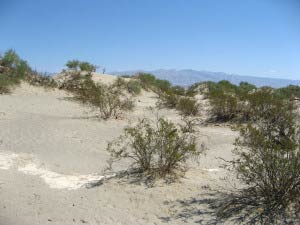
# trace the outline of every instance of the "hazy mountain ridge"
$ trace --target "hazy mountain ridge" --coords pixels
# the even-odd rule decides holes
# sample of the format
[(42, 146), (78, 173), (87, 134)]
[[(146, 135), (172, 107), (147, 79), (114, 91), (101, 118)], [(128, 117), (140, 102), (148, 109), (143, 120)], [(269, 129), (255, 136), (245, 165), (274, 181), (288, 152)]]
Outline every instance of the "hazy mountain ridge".
[(192, 69), (178, 70), (172, 69), (168, 70), (164, 69), (156, 70), (148, 71), (140, 70), (122, 71), (112, 72), (109, 74), (118, 75), (131, 75), (135, 74), (139, 72), (146, 72), (150, 73), (154, 75), (160, 79), (164, 79), (169, 81), (175, 85), (188, 86), (197, 82), (210, 81), (217, 82), (221, 80), (227, 80), (235, 84), (239, 84), (240, 82), (245, 81), (256, 85), (257, 86), (269, 86), (277, 88), (282, 87), (289, 85), (300, 85), (300, 80), (294, 80), (274, 78), (261, 77), (249, 76), (245, 76), (233, 74), (229, 74), (221, 72), (202, 71), (190, 70)]

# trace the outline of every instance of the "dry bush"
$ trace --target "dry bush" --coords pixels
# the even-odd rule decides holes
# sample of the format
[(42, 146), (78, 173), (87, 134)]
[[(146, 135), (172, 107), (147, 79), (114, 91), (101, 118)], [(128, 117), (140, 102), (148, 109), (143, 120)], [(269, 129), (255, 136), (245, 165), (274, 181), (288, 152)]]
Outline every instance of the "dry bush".
[(271, 223), (278, 216), (288, 213), (298, 213), (299, 209), (300, 187), (300, 136), (299, 117), (294, 113), (293, 106), (289, 103), (276, 98), (260, 99), (255, 112), (251, 114), (256, 116), (255, 122), (241, 126), (240, 136), (235, 143), (236, 147), (234, 152), (238, 158), (230, 163), (233, 167), (237, 174), (238, 179), (244, 183), (247, 187), (241, 193), (252, 199), (252, 205), (255, 198), (255, 203), (257, 211), (253, 210), (248, 216), (253, 219), (258, 217), (263, 220)]
[(124, 110), (132, 110), (134, 106), (133, 101), (129, 98), (124, 95), (123, 94), (121, 89), (116, 87), (112, 85), (107, 85), (99, 83), (96, 83), (88, 76), (80, 79), (78, 78), (72, 81), (71, 91), (74, 95), (74, 99), (80, 102), (91, 106), (96, 109), (99, 113), (101, 118), (105, 120), (111, 118), (119, 118)]
[(176, 107), (177, 111), (178, 109), (183, 115), (188, 116), (195, 116), (199, 114), (199, 108), (200, 106), (196, 99), (195, 99), (191, 97), (180, 97)]
[(201, 148), (197, 148), (195, 136), (190, 132), (193, 130), (185, 125), (179, 126), (163, 118), (157, 118), (156, 121), (152, 121), (145, 118), (140, 120), (137, 125), (128, 127), (124, 129), (124, 134), (108, 144), (107, 150), (110, 152), (112, 158), (111, 163), (123, 159), (129, 159), (133, 161), (131, 166), (146, 176), (155, 177), (163, 177), (176, 175), (178, 171), (184, 172), (186, 168), (186, 161), (190, 158), (199, 156), (203, 150), (203, 145)]
[(47, 88), (56, 88), (57, 86), (57, 84), (54, 79), (46, 74), (39, 73), (35, 71), (33, 72), (25, 78), (25, 82), (26, 80), (30, 85), (42, 87)]
[(140, 82), (136, 80), (131, 80), (127, 82), (126, 86), (128, 93), (132, 94), (133, 95), (139, 95), (141, 92), (142, 87), (141, 86)]

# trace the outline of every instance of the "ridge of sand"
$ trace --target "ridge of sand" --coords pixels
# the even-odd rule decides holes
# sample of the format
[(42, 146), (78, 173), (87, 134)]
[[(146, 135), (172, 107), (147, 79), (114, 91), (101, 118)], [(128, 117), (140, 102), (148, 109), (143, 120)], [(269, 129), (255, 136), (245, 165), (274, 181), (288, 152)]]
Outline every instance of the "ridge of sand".
[[(145, 116), (150, 118), (154, 117), (147, 107), (154, 106), (157, 100), (155, 93), (145, 92), (135, 98), (136, 107), (133, 112), (126, 113), (123, 119), (103, 121), (95, 118), (90, 109), (75, 102), (66, 100), (70, 95), (62, 90), (46, 90), (23, 83), (10, 95), (0, 95), (0, 199), (0, 224), (7, 225), (65, 225), (82, 223), (108, 225), (123, 224), (127, 225), (138, 224), (197, 224), (201, 220), (203, 224), (210, 224), (215, 218), (206, 204), (188, 204), (184, 206), (179, 202), (186, 202), (190, 199), (201, 199), (212, 198), (214, 194), (213, 190), (224, 190), (229, 187), (224, 180), (227, 176), (226, 171), (220, 168), (223, 162), (216, 158), (221, 157), (227, 160), (232, 159), (233, 142), (237, 134), (227, 127), (217, 126), (198, 127), (199, 140), (204, 141), (208, 149), (205, 155), (200, 157), (199, 163), (189, 162), (189, 169), (185, 177), (178, 182), (173, 184), (158, 183), (152, 189), (132, 179), (112, 179), (96, 187), (87, 189), (86, 185), (102, 178), (104, 170), (107, 166), (108, 153), (106, 149), (107, 142), (119, 136), (126, 125), (136, 123), (138, 118)], [(174, 110), (163, 109), (160, 113), (173, 121), (180, 121), (180, 115)], [(115, 165), (115, 171), (120, 171), (128, 167), (128, 162), (124, 161)], [(182, 217), (182, 212), (201, 212)], [(108, 82), (117, 78), (109, 76), (105, 78)]]

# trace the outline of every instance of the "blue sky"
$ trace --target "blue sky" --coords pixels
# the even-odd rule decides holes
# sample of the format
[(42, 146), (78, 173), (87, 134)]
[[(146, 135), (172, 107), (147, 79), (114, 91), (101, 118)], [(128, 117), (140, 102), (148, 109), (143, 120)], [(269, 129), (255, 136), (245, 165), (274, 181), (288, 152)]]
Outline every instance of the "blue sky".
[(216, 71), (247, 75), (300, 79), (300, 0), (93, 0), (0, 0), (0, 48), (2, 52), (10, 47), (14, 49), (35, 68), (41, 71), (56, 72), (61, 70), (67, 60), (75, 58), (81, 60), (86, 60), (98, 65), (106, 67), (108, 71), (139, 69), (190, 69)]

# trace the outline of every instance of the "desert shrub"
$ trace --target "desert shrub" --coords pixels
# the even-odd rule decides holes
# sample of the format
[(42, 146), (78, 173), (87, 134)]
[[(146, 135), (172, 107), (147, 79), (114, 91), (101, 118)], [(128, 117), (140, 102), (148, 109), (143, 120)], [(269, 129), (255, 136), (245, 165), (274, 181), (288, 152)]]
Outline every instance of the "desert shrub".
[(292, 209), (299, 211), (300, 183), (300, 139), (299, 118), (294, 112), (293, 107), (290, 103), (276, 99), (274, 96), (265, 94), (265, 96), (269, 96), (267, 100), (260, 99), (261, 102), (255, 110), (259, 110), (252, 114), (257, 116), (255, 122), (242, 126), (240, 133), (240, 138), (236, 139), (234, 152), (238, 158), (232, 162), (232, 164), (237, 174), (238, 179), (248, 186), (244, 189), (244, 193), (256, 199), (256, 206), (262, 210), (252, 211), (252, 216), (257, 217), (259, 212), (260, 218), (265, 217), (270, 224), (274, 218), (280, 214)]
[(95, 83), (89, 76), (83, 77), (77, 80), (77, 84), (76, 88), (72, 88), (71, 90), (74, 95), (74, 99), (84, 104), (86, 104), (94, 108), (98, 111), (101, 118), (105, 120), (111, 118), (119, 118), (124, 110), (131, 110), (134, 106), (132, 100), (123, 95), (122, 90), (112, 85), (107, 85), (99, 83)]
[(122, 77), (118, 77), (113, 84), (113, 86), (126, 91), (130, 94), (135, 95), (137, 95), (141, 93), (141, 88), (142, 88), (139, 80), (131, 79), (128, 81), (127, 81), (123, 78)]
[(256, 90), (257, 88), (256, 86), (247, 82), (240, 82), (239, 87), (239, 91), (243, 92), (248, 93), (251, 91)]
[(178, 103), (179, 96), (173, 93), (164, 93), (164, 94), (160, 96), (159, 106), (160, 104), (160, 106), (164, 106), (168, 108), (176, 108), (176, 107)]
[(226, 90), (218, 89), (214, 89), (213, 91), (209, 92), (209, 99), (211, 106), (211, 115), (214, 120), (223, 122), (230, 121), (237, 118), (239, 110), (238, 105), (238, 100), (235, 95), (236, 94), (229, 92), (224, 91)]
[(55, 88), (57, 87), (57, 83), (56, 82), (52, 77), (45, 73), (40, 73), (36, 71), (33, 71), (30, 75), (26, 76), (24, 80), (28, 82), (30, 85), (42, 87), (47, 88)]
[(142, 89), (140, 82), (136, 80), (131, 80), (127, 82), (127, 90), (130, 94), (137, 95), (141, 93), (141, 87)]
[(91, 73), (96, 71), (97, 67), (97, 66), (85, 61), (74, 60), (69, 60), (66, 64), (66, 68), (67, 66), (68, 70), (77, 71), (86, 72), (87, 74), (91, 74)]
[(196, 99), (189, 97), (181, 97), (178, 102), (176, 106), (176, 109), (180, 111), (183, 115), (188, 116), (194, 116), (198, 114), (199, 112), (199, 104), (198, 104)]
[(26, 76), (32, 72), (32, 70), (26, 61), (21, 59), (15, 51), (11, 49), (8, 49), (0, 59), (0, 65), (3, 69), (4, 70), (3, 73), (11, 77), (16, 77), (20, 79), (24, 78)]
[(32, 71), (30, 67), (26, 61), (22, 60), (14, 50), (10, 49), (4, 53), (4, 55), (0, 57), (0, 94), (8, 93), (10, 92), (12, 87), (19, 84), (21, 80), (25, 78), (30, 75)]
[(195, 136), (191, 133), (185, 132), (190, 130), (183, 125), (179, 126), (163, 118), (157, 118), (155, 122), (149, 120), (145, 118), (140, 120), (137, 125), (124, 128), (124, 134), (108, 144), (107, 149), (110, 153), (112, 158), (112, 162), (124, 159), (129, 159), (133, 161), (131, 166), (140, 172), (152, 176), (165, 177), (168, 175), (174, 175), (179, 171), (183, 172), (186, 168), (186, 162), (189, 157), (197, 157), (203, 150), (203, 148), (199, 149), (197, 148)]
[(296, 98), (299, 99), (300, 97), (300, 86), (294, 85), (289, 85), (289, 86), (282, 88), (277, 89), (276, 88), (275, 93), (279, 98), (284, 99), (291, 99), (291, 100)]
[(171, 87), (172, 86), (170, 82), (166, 80), (156, 79), (154, 85), (154, 91), (158, 93), (160, 95), (164, 93), (167, 93), (172, 92)]
[(197, 91), (198, 83), (196, 83), (192, 85), (187, 88), (186, 92), (186, 96), (191, 97), (195, 96), (197, 93)]
[(176, 85), (177, 86), (172, 86), (170, 91), (175, 94), (180, 96), (184, 96), (185, 94), (185, 89), (183, 87)]
[(4, 74), (1, 74), (0, 72), (0, 94), (9, 94), (11, 91), (11, 87), (12, 87), (19, 84), (20, 82), (20, 80), (18, 78), (14, 77)]
[(88, 62), (80, 62), (79, 67), (81, 71), (85, 71), (89, 73), (95, 72), (97, 67), (94, 65)]
[(1, 58), (1, 64), (3, 67), (12, 68), (16, 67), (21, 60), (19, 56), (13, 49), (8, 49), (10, 50), (7, 50)]
[(72, 60), (69, 60), (66, 64), (65, 66), (70, 70), (78, 70), (79, 68), (80, 61), (78, 60), (74, 60), (76, 59)]
[(221, 81), (217, 83), (211, 82), (205, 82), (206, 87), (203, 93), (208, 97), (211, 107), (211, 118), (216, 121), (221, 122), (248, 122), (251, 118), (251, 108), (252, 104), (251, 100), (254, 99), (250, 96), (258, 90), (255, 86), (246, 82), (241, 82), (239, 86), (232, 84), (227, 81)]
[(121, 77), (116, 77), (118, 78), (114, 81), (113, 86), (117, 87), (118, 88), (125, 89), (127, 87), (127, 83), (125, 79)]
[(141, 82), (142, 87), (146, 90), (148, 90), (155, 85), (156, 79), (154, 75), (146, 73), (140, 73), (136, 75), (138, 76), (137, 77)]
[(78, 71), (66, 71), (62, 74), (67, 77), (66, 78), (66, 79), (60, 82), (59, 87), (59, 88), (72, 92), (76, 92), (81, 86), (82, 88), (83, 83), (87, 77), (90, 78), (89, 76), (82, 76), (80, 72)]
[(119, 77), (126, 78), (132, 78), (132, 75), (122, 75)]

